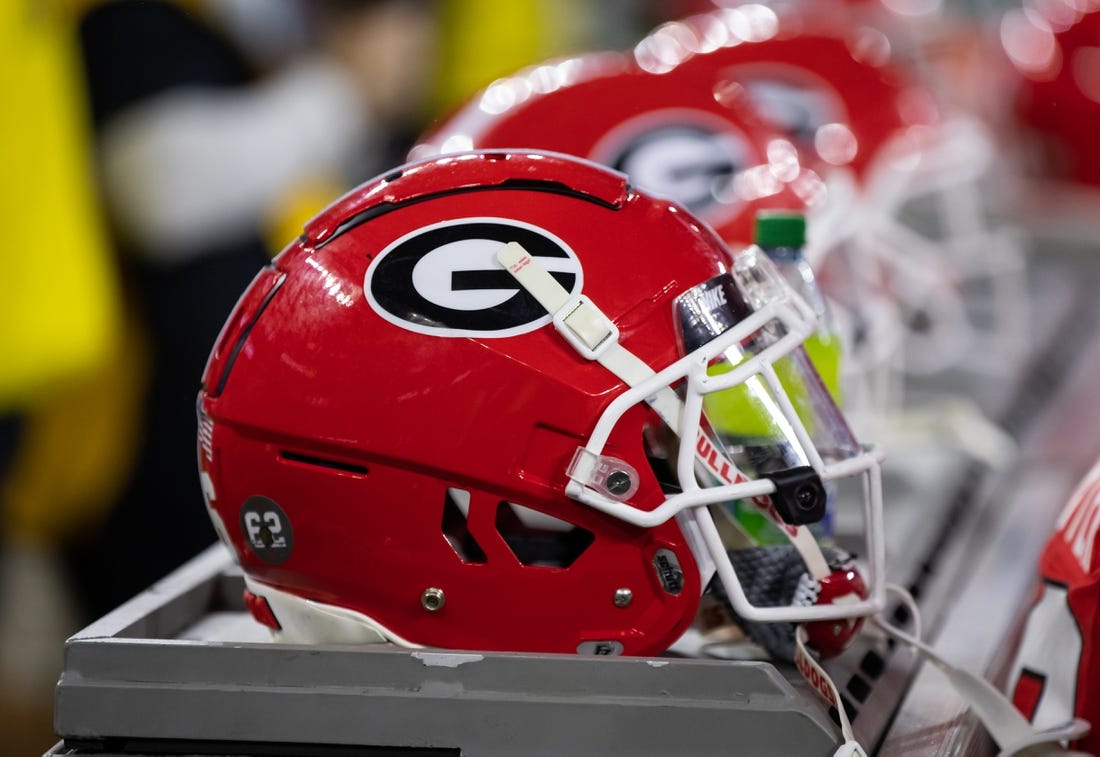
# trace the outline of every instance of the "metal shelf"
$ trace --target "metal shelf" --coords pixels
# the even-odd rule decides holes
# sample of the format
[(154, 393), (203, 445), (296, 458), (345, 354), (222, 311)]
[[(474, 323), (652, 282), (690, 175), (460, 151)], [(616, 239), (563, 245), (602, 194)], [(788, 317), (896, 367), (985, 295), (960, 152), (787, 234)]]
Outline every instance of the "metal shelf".
[(430, 750), (424, 754), (502, 755), (684, 755), (684, 734), (691, 734), (690, 754), (830, 754), (836, 739), (835, 728), (813, 695), (796, 689), (770, 663), (413, 651), (381, 645), (364, 647), (308, 647), (264, 642), (240, 603), (243, 581), (222, 547), (217, 544), (186, 567), (67, 641), (65, 668), (57, 687), (55, 725), (65, 744), (51, 754), (192, 752), (214, 754), (279, 754), (292, 745), (294, 754), (327, 754), (342, 746)]

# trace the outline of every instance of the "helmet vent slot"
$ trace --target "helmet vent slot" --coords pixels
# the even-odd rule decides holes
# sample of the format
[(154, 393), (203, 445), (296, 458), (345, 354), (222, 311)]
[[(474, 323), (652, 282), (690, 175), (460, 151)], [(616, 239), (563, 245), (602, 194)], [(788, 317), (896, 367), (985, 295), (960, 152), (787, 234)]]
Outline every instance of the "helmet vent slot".
[(343, 461), (303, 454), (282, 449), (279, 454), (280, 458), (290, 462), (363, 476), (367, 474), (368, 470), (366, 466)]
[(560, 519), (521, 505), (502, 500), (498, 505), (495, 522), (496, 528), (512, 552), (523, 565), (540, 567), (567, 568), (594, 542), (594, 535), (585, 529)]
[(462, 561), (466, 563), (487, 563), (487, 557), (469, 530), (467, 521), (470, 501), (470, 492), (461, 489), (447, 488), (444, 500), (442, 522), (442, 531), (448, 542)]

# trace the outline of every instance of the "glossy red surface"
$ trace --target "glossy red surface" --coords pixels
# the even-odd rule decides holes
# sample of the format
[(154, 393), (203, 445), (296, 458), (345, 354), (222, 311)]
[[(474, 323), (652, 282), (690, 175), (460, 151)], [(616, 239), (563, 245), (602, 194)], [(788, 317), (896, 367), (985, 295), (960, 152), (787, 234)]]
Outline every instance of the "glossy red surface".
[[(842, 23), (846, 15), (801, 13), (777, 16), (770, 32), (711, 49), (685, 50), (682, 61), (671, 73), (681, 88), (720, 93), (736, 92), (754, 102), (768, 123), (794, 141), (810, 167), (823, 168), (825, 164), (848, 165), (859, 175), (866, 174), (886, 144), (913, 126), (934, 126), (939, 117), (935, 103), (923, 86), (892, 59), (890, 44), (885, 35), (865, 25)], [(855, 138), (854, 153), (847, 162), (823, 156), (819, 129), (830, 122), (846, 125)], [(722, 22), (723, 13), (694, 16), (682, 22), (701, 41), (714, 34), (707, 29)], [(761, 85), (787, 91), (773, 101), (763, 100), (752, 91)], [(777, 114), (793, 105), (801, 109), (796, 129)]]
[(1049, 18), (1029, 16), (1030, 33), (1021, 40), (1022, 49), (1008, 49), (1018, 67), (1018, 77), (1015, 83), (1015, 111), (1028, 135), (1039, 149), (1040, 169), (1050, 178), (1072, 181), (1100, 188), (1100, 151), (1096, 150), (1097, 122), (1100, 117), (1100, 3), (1048, 3)]
[(249, 612), (256, 621), (274, 630), (280, 630), (280, 625), (266, 599), (256, 595), (246, 589), (242, 592), (245, 605)]
[[(844, 620), (814, 622), (806, 624), (808, 643), (825, 658), (834, 657), (846, 649), (861, 630), (864, 619), (848, 619)], [(815, 604), (820, 605), (832, 604), (842, 597), (855, 595), (862, 599), (868, 596), (866, 584), (860, 573), (854, 568), (845, 568), (834, 572), (820, 581), (821, 591)]]
[(435, 125), (412, 154), (423, 155), (454, 149), (536, 148), (576, 155), (626, 172), (639, 187), (677, 200), (710, 225), (734, 248), (751, 243), (755, 212), (760, 209), (805, 209), (806, 201), (777, 179), (766, 196), (746, 195), (729, 186), (720, 186), (725, 176), (757, 166), (768, 166), (768, 144), (777, 136), (745, 102), (717, 100), (709, 85), (697, 86), (679, 75), (644, 71), (630, 55), (606, 53), (547, 63), (494, 83), (448, 121)]
[[(200, 465), (213, 481), (211, 505), (248, 575), (284, 591), (364, 613), (413, 643), (450, 648), (570, 652), (586, 641), (617, 641), (628, 655), (662, 652), (693, 619), (701, 591), (699, 571), (675, 521), (650, 529), (633, 528), (564, 496), (567, 465), (605, 407), (625, 386), (605, 368), (583, 359), (547, 324), (510, 336), (471, 336), (438, 331), (430, 316), (384, 317), (363, 292), (367, 283), (379, 298), (387, 285), (371, 266), (385, 252), (396, 260), (400, 240), (467, 218), (524, 223), (553, 235), (579, 261), (583, 291), (620, 327), (622, 344), (655, 367), (678, 356), (670, 304), (679, 293), (723, 271), (726, 249), (713, 233), (672, 204), (628, 190), (622, 177), (589, 164), (551, 155), (504, 154), (456, 157), (412, 166), (364, 185), (325, 211), (273, 264), (286, 279), (258, 314), (272, 277), (261, 275), (244, 295), (222, 338), (240, 338), (238, 324), (252, 322), (233, 359), (212, 361), (225, 386), (217, 396), (204, 391), (200, 407), (210, 422), (209, 449), (200, 444)], [(513, 502), (589, 531), (593, 541), (567, 568), (523, 563), (501, 533), (502, 502)], [(665, 500), (644, 456), (643, 427), (649, 415), (637, 408), (615, 429), (605, 452), (629, 462), (643, 475), (633, 505), (650, 510)], [(242, 522), (245, 503), (256, 496), (274, 501), (292, 545), (279, 562), (265, 560), (254, 550)], [(463, 558), (443, 531), (448, 487), (470, 492), (466, 527), (483, 555)], [(672, 550), (685, 575), (678, 594), (663, 588), (653, 561), (657, 549)], [(443, 609), (427, 611), (420, 598), (430, 586), (446, 592)], [(633, 599), (623, 608), (612, 600), (625, 587)]]

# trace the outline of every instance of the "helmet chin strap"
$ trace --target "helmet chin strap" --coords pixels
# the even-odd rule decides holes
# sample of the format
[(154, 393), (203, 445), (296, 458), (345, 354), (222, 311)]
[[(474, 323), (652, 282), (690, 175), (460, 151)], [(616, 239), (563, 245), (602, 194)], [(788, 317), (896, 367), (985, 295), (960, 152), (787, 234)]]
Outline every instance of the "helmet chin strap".
[(839, 748), (834, 753), (834, 757), (867, 757), (865, 751), (855, 738), (853, 730), (835, 683), (808, 651), (806, 647), (807, 633), (805, 625), (798, 625), (795, 634), (795, 667), (815, 692), (836, 711), (843, 741)]
[[(573, 296), (517, 242), (509, 242), (497, 251), (497, 262), (507, 270), (525, 290), (531, 294), (552, 317), (555, 329), (584, 357), (598, 362), (632, 388), (657, 375), (651, 367), (619, 343), (617, 326), (584, 295)], [(774, 513), (761, 507), (761, 511), (775, 522), (801, 555), (812, 578), (820, 580), (830, 575), (831, 570), (820, 546), (807, 527), (786, 524)], [(695, 460), (721, 480), (732, 476), (737, 480), (748, 480), (716, 445), (712, 444), (700, 428), (695, 446)], [(684, 406), (683, 401), (666, 385), (646, 400), (670, 429), (679, 432)], [(700, 449), (707, 450), (707, 455), (699, 454)]]

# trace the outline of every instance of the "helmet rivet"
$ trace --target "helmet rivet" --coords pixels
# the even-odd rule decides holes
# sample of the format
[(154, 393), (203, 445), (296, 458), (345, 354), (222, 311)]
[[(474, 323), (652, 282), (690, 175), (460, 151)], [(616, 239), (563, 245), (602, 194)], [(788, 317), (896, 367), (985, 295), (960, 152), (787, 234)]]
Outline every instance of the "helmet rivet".
[(616, 607), (624, 608), (631, 604), (633, 597), (632, 591), (628, 588), (620, 588), (615, 591), (613, 601)]
[(424, 590), (421, 597), (421, 602), (423, 607), (430, 612), (434, 612), (442, 609), (445, 604), (445, 596), (443, 590), (435, 587), (431, 587)]
[(623, 470), (614, 470), (605, 478), (605, 486), (608, 492), (614, 495), (620, 495), (624, 494), (630, 490), (632, 483), (631, 477), (629, 473)]

